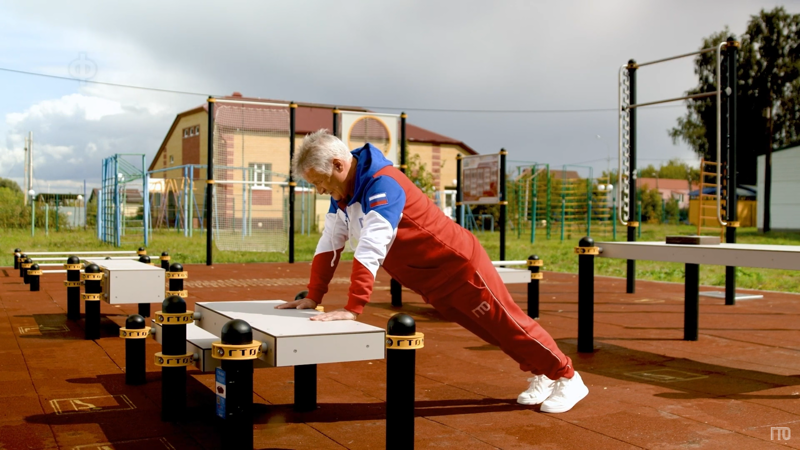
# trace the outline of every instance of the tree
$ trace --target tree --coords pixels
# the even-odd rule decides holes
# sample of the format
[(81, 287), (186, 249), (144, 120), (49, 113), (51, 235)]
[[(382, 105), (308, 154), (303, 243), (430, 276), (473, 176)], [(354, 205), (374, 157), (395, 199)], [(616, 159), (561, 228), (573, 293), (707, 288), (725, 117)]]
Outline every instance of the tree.
[[(781, 6), (769, 11), (761, 10), (758, 15), (751, 16), (746, 32), (741, 38), (737, 72), (738, 82), (738, 121), (739, 125), (737, 165), (740, 184), (757, 184), (756, 159), (759, 154), (764, 154), (771, 141), (774, 148), (780, 148), (800, 142), (800, 14), (790, 14)], [(715, 96), (687, 101), (687, 114), (677, 119), (677, 126), (668, 131), (674, 142), (682, 141), (688, 144), (697, 155), (712, 160), (716, 160), (716, 114)], [(698, 55), (695, 59), (695, 72), (698, 77), (698, 85), (686, 93), (690, 95), (716, 90), (716, 51)], [(704, 38), (702, 48), (715, 47), (731, 35), (727, 27), (722, 31)], [(773, 123), (771, 137), (765, 111), (771, 110)]]
[(11, 190), (12, 191), (21, 193), (22, 191), (18, 184), (14, 181), (9, 179), (0, 177), (0, 188), (7, 188)]
[(436, 187), (432, 173), (428, 171), (425, 164), (421, 160), (421, 156), (416, 153), (408, 155), (408, 168), (407, 166), (406, 174), (411, 181), (424, 192), (427, 196), (431, 198), (435, 195)]

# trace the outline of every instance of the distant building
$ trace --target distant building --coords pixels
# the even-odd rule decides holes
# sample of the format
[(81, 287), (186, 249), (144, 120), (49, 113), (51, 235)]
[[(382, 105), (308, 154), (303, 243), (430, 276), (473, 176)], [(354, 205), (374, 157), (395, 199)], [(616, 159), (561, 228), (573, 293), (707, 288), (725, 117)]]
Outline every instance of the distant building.
[[(220, 102), (215, 109), (216, 121), (227, 129), (239, 134), (239, 127), (248, 131), (243, 139), (231, 133), (223, 136), (222, 142), (228, 149), (226, 161), (214, 161), (218, 166), (225, 165), (244, 169), (230, 172), (231, 179), (256, 183), (264, 182), (263, 190), (254, 190), (248, 202), (264, 206), (281, 205), (286, 192), (268, 187), (269, 182), (285, 180), (266, 180), (274, 173), (288, 174), (289, 161), (288, 142), (285, 134), (271, 132), (269, 120), (256, 113), (239, 114), (236, 118), (219, 119)], [(207, 165), (208, 143), (208, 116), (207, 103), (180, 113), (175, 118), (154, 158), (149, 166), (149, 171), (174, 168), (177, 170), (165, 170), (156, 176), (174, 180), (192, 179), (197, 209), (203, 209), (206, 173), (205, 168), (196, 168), (189, 173), (181, 166), (192, 165)], [(408, 123), (406, 127), (407, 156), (419, 155), (421, 162), (432, 175), (436, 191), (436, 199), (443, 211), (455, 201), (456, 155), (476, 155), (475, 151), (463, 142)], [(299, 103), (296, 112), (295, 146), (299, 147), (305, 135), (324, 128), (330, 131), (332, 127), (334, 105)], [(220, 185), (218, 183), (217, 208), (234, 208), (242, 202), (240, 190), (231, 188), (229, 193), (220, 196)], [(223, 99), (257, 102), (289, 103), (285, 101), (248, 98), (238, 93)], [(369, 113), (367, 109), (356, 107), (340, 107), (341, 110)], [(258, 142), (262, 150), (249, 150), (245, 142)], [(173, 206), (174, 200), (170, 200), (169, 214), (178, 214)], [(176, 196), (168, 192), (160, 195), (170, 199)], [(317, 209), (316, 216), (324, 218), (324, 211)], [(250, 110), (258, 110), (259, 106), (247, 105)], [(183, 184), (166, 183), (181, 189)], [(196, 223), (199, 211), (192, 214)], [(319, 201), (320, 208), (326, 202)], [(249, 180), (241, 180), (245, 175)]]
[(680, 209), (689, 208), (690, 192), (698, 188), (698, 183), (692, 183), (691, 188), (687, 180), (675, 179), (652, 178), (637, 178), (637, 189), (657, 189), (664, 200), (677, 199)]
[[(772, 151), (772, 164), (770, 206), (770, 229), (777, 231), (800, 231), (800, 183), (798, 176), (800, 172), (800, 145)], [(763, 230), (764, 224), (764, 203), (765, 171), (766, 155), (760, 155), (757, 160), (757, 226), (759, 230)]]

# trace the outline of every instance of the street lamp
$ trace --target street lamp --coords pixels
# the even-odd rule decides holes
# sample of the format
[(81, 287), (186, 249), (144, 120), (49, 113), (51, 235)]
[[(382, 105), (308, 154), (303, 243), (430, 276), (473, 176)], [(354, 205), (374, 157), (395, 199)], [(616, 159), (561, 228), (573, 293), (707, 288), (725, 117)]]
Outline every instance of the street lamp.
[(31, 234), (32, 238), (34, 236), (35, 218), (35, 205), (34, 200), (35, 192), (32, 188), (28, 192), (28, 193), (30, 197), (31, 205)]

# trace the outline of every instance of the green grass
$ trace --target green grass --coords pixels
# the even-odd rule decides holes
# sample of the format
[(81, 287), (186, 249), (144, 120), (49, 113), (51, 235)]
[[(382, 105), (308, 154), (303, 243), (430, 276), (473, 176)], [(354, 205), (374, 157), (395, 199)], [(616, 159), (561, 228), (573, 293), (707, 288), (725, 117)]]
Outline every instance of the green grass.
[[(35, 237), (31, 238), (29, 230), (0, 230), (0, 266), (13, 266), (12, 252), (15, 247), (28, 251), (91, 250), (119, 250), (96, 239), (94, 231), (72, 231), (50, 232), (48, 237), (38, 229)], [(560, 234), (554, 231), (549, 241), (543, 230), (537, 233), (535, 244), (530, 243), (529, 231), (518, 239), (515, 232), (508, 232), (506, 246), (506, 260), (522, 260), (535, 253), (544, 262), (544, 270), (577, 274), (578, 257), (572, 252), (581, 236), (569, 236), (564, 242), (560, 242)], [(205, 263), (205, 235), (201, 232), (195, 232), (193, 237), (188, 238), (174, 231), (157, 231), (151, 238), (148, 248), (148, 254), (158, 256), (163, 251), (168, 251), (175, 262), (188, 263)], [(746, 268), (737, 268), (737, 286), (741, 288), (800, 293), (800, 278), (795, 271)], [(684, 282), (684, 264), (676, 263), (637, 261), (637, 279), (676, 282)], [(763, 234), (752, 228), (742, 228), (737, 233), (737, 242), (742, 243), (782, 245), (800, 245), (800, 233), (774, 232)], [(221, 251), (214, 249), (214, 263), (287, 262), (289, 255), (280, 253), (238, 252)], [(697, 228), (690, 226), (660, 225), (645, 224), (640, 241), (663, 241), (667, 235), (693, 234)], [(295, 246), (295, 261), (308, 261), (312, 259), (319, 235), (296, 235)], [(597, 258), (595, 269), (597, 275), (626, 277), (626, 264), (624, 260)], [(724, 286), (725, 268), (718, 266), (701, 266), (701, 283), (705, 285)], [(499, 232), (478, 232), (477, 236), (493, 260), (499, 259)], [(134, 250), (141, 245), (141, 240), (137, 241), (132, 237), (120, 248)], [(612, 236), (600, 234), (593, 237), (597, 241), (610, 241)], [(352, 260), (352, 252), (346, 252), (341, 259)], [(619, 231), (617, 240), (624, 240), (624, 230)]]

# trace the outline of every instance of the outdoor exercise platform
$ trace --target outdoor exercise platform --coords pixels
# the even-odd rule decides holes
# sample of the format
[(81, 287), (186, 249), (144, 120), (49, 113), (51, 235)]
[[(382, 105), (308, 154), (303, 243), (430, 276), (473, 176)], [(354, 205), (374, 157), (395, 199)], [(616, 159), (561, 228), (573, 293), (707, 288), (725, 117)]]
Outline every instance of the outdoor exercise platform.
[[(195, 323), (187, 326), (187, 352), (197, 355), (194, 366), (205, 372), (213, 371), (219, 364), (219, 360), (211, 359), (212, 343), (219, 341), (219, 334), (224, 324), (233, 319), (240, 319), (249, 323), (253, 330), (253, 338), (263, 343), (262, 352), (256, 367), (284, 367), (384, 359), (385, 329), (354, 321), (341, 321), (321, 322), (308, 320), (321, 312), (315, 310), (275, 309), (277, 305), (285, 303), (281, 300), (254, 300), (249, 301), (203, 302), (195, 304)], [(160, 324), (153, 320), (153, 324), (156, 328), (155, 339), (161, 344)]]
[[(699, 265), (716, 265), (730, 267), (745, 267), (792, 270), (800, 270), (800, 246), (741, 244), (724, 243), (707, 245), (681, 244), (662, 242), (597, 242), (593, 247), (585, 237), (576, 251), (581, 258), (597, 256), (607, 258), (685, 263), (684, 312), (684, 340), (697, 341), (699, 337), (700, 291)], [(593, 262), (586, 264), (581, 260), (579, 280), (578, 349), (583, 352), (593, 352), (593, 329), (594, 319), (593, 298), (589, 290), (593, 290)]]

